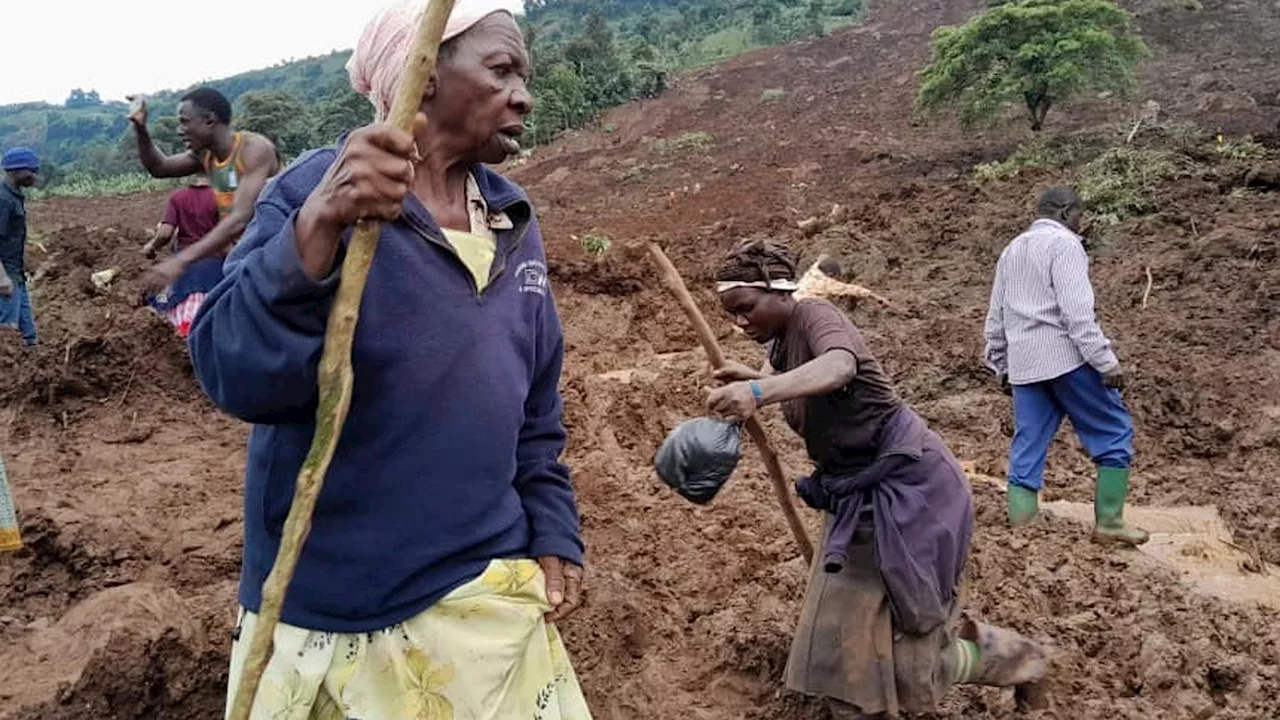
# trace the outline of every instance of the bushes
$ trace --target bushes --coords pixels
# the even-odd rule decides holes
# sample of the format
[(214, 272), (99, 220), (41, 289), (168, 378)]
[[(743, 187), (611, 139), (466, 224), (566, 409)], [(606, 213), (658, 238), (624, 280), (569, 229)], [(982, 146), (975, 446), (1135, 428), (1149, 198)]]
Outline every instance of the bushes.
[(711, 134), (701, 131), (685, 132), (674, 138), (667, 138), (655, 140), (648, 144), (648, 149), (652, 152), (662, 155), (677, 153), (687, 153), (704, 150), (712, 145), (714, 138)]
[(79, 172), (73, 172), (64, 176), (55, 185), (33, 189), (27, 193), (33, 199), (56, 197), (91, 197), (107, 195), (123, 195), (149, 191), (176, 189), (179, 185), (175, 180), (153, 178), (144, 173), (127, 173), (105, 176), (97, 176)]
[(1186, 155), (1163, 149), (1139, 148), (1126, 145), (1112, 148), (1084, 166), (1077, 176), (1076, 186), (1094, 221), (1104, 227), (1117, 224), (1130, 216), (1147, 213), (1155, 209), (1154, 193), (1159, 185), (1175, 178), (1192, 174), (1195, 169), (1194, 163)]
[(973, 169), (974, 181), (981, 183), (1009, 181), (1031, 171), (1057, 175), (1070, 166), (1085, 163), (1069, 176), (1054, 181), (1074, 185), (1084, 201), (1095, 224), (1103, 228), (1116, 225), (1129, 218), (1159, 211), (1161, 186), (1179, 178), (1194, 177), (1222, 183), (1245, 177), (1245, 170), (1273, 155), (1267, 148), (1249, 137), (1220, 141), (1208, 140), (1201, 134), (1188, 135), (1180, 128), (1178, 134), (1170, 133), (1168, 142), (1148, 146), (1126, 144), (1102, 148), (1086, 139), (1033, 140), (1022, 145), (1005, 160), (980, 164)]
[(863, 14), (863, 0), (803, 0), (797, 3), (780, 0), (701, 0), (695, 3), (676, 0), (655, 0), (643, 3), (626, 0), (530, 0), (525, 3), (525, 33), (535, 66), (530, 87), (536, 101), (529, 137), (537, 144), (549, 142), (566, 130), (579, 128), (593, 121), (601, 111), (633, 99), (654, 97), (667, 87), (673, 70), (708, 65), (762, 46), (821, 35), (826, 29), (853, 22)]
[(1042, 170), (1063, 167), (1077, 160), (1083, 148), (1071, 141), (1049, 141), (1037, 138), (1018, 147), (1014, 154), (1002, 161), (984, 163), (975, 167), (973, 172), (975, 179), (982, 181), (1005, 180), (1012, 179), (1026, 170)]

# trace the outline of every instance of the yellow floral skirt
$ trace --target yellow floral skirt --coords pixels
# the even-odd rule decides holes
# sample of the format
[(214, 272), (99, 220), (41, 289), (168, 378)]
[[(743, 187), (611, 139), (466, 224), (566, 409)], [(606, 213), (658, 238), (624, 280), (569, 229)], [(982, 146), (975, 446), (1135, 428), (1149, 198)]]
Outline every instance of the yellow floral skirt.
[[(251, 716), (253, 720), (528, 720), (591, 720), (590, 713), (558, 631), (543, 618), (550, 609), (541, 568), (534, 560), (496, 560), (476, 579), (460, 587), (417, 616), (395, 626), (372, 633), (339, 633), (312, 631), (279, 623), (274, 633), (274, 651), (259, 688)], [(240, 609), (240, 633), (232, 648), (227, 705), (228, 714), (255, 626), (256, 614)]]

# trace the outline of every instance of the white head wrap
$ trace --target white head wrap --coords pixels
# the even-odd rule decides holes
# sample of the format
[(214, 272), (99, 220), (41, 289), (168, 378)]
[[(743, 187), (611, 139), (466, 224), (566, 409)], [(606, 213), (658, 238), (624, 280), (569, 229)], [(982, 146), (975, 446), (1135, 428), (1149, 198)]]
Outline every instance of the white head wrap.
[(799, 289), (799, 285), (795, 280), (781, 279), (772, 279), (767, 283), (763, 281), (722, 281), (716, 283), (716, 293), (723, 293), (738, 288), (745, 287), (762, 289), (783, 292), (793, 292)]
[[(420, 0), (407, 0), (380, 10), (367, 24), (346, 66), (353, 89), (368, 98), (375, 108), (375, 120), (381, 122), (387, 118), (420, 20), (428, 4)], [(460, 35), (486, 17), (497, 12), (512, 13), (499, 0), (458, 0), (447, 22), (442, 39), (442, 43)]]

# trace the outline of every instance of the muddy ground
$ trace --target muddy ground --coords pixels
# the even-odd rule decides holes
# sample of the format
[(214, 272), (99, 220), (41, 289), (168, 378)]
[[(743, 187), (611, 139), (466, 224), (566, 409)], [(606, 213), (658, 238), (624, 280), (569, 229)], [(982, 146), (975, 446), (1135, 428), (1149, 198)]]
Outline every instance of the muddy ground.
[[(714, 505), (694, 508), (663, 487), (650, 468), (653, 451), (672, 426), (698, 412), (703, 361), (682, 315), (657, 286), (641, 242), (661, 242), (683, 273), (732, 357), (755, 362), (760, 353), (716, 312), (707, 285), (718, 254), (743, 235), (770, 232), (810, 259), (822, 250), (842, 256), (853, 278), (893, 300), (897, 309), (849, 308), (905, 396), (975, 470), (1000, 477), (1011, 427), (1010, 408), (978, 360), (990, 273), (1000, 248), (1026, 224), (1035, 189), (1071, 178), (1077, 167), (1030, 171), (1010, 181), (974, 183), (973, 165), (1006, 156), (1027, 137), (1019, 125), (963, 136), (944, 123), (913, 126), (906, 97), (932, 27), (964, 18), (969, 5), (926, 1), (876, 9), (867, 25), (832, 37), (757, 53), (687, 76), (665, 97), (612, 112), (598, 129), (568, 138), (511, 171), (539, 206), (569, 347), (563, 387), (590, 562), (591, 603), (564, 627), (595, 714), (601, 718), (823, 718), (820, 707), (781, 690), (779, 680), (803, 588), (804, 571), (753, 451)], [(15, 491), (28, 550), (0, 561), (0, 718), (208, 718), (220, 716), (240, 548), (240, 488), (246, 428), (209, 406), (192, 377), (181, 342), (139, 303), (131, 283), (144, 264), (137, 253), (165, 200), (156, 195), (32, 203), (34, 288), (43, 345), (35, 353), (0, 345), (0, 445)], [(1204, 152), (1208, 135), (1156, 131), (1139, 135), (1137, 146), (1186, 150), (1197, 169), (1154, 188), (1154, 208), (1105, 233), (1093, 255), (1100, 319), (1133, 377), (1127, 395), (1138, 429), (1134, 503), (1218, 506), (1242, 547), (1280, 563), (1280, 211), (1275, 190), (1245, 182), (1259, 164)], [(1100, 550), (1087, 541), (1087, 527), (1053, 516), (1018, 534), (1004, 528), (1000, 490), (976, 484), (979, 523), (965, 591), (972, 611), (1053, 645), (1057, 707), (1041, 718), (1194, 720), (1280, 717), (1280, 613), (1206, 595), (1143, 554)], [(1280, 26), (1268, 4), (1207, 2), (1197, 11), (1147, 2), (1136, 7), (1157, 53), (1137, 99), (1085, 101), (1057, 116), (1055, 127), (1094, 152), (1123, 141), (1140, 100), (1160, 100), (1169, 126), (1196, 122), (1215, 130), (1224, 111), (1242, 133), (1275, 127), (1267, 89), (1280, 90), (1266, 40)], [(1065, 432), (1049, 460), (1047, 499), (1090, 500), (1089, 462)], [(1002, 718), (1015, 716), (1009, 692), (963, 688), (954, 692), (937, 717)], [(789, 471), (805, 471), (803, 452), (775, 412), (764, 415)], [(577, 238), (607, 234), (613, 245), (600, 257), (588, 255)], [(89, 274), (112, 266), (123, 271), (110, 288), (96, 288)], [(1216, 38), (1229, 30), (1240, 42), (1225, 50)]]

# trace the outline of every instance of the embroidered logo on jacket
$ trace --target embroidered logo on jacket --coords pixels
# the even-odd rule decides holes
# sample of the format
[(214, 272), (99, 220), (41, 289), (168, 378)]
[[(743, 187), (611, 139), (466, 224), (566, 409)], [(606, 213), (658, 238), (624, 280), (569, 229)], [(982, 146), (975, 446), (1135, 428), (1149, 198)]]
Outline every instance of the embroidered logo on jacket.
[(529, 260), (521, 263), (517, 268), (516, 273), (520, 292), (536, 293), (540, 295), (545, 295), (548, 287), (548, 279), (546, 265), (540, 261), (534, 260)]

